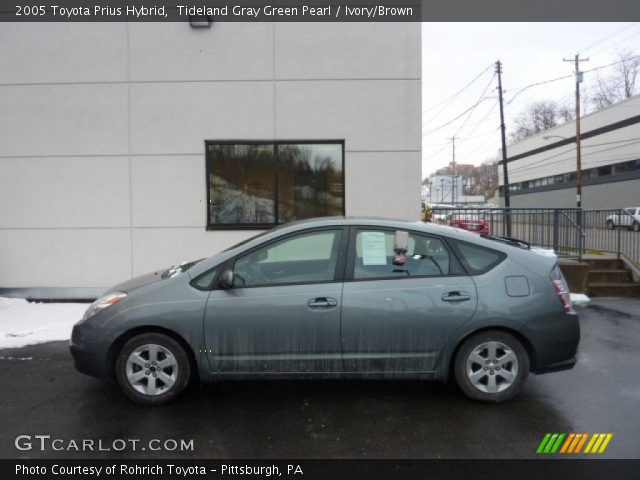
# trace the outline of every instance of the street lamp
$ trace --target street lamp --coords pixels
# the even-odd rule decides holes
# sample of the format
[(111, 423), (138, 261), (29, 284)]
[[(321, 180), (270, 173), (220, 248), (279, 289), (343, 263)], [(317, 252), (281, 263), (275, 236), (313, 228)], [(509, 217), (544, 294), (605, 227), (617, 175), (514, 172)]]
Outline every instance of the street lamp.
[(565, 137), (557, 135), (546, 135), (542, 137), (544, 140), (548, 140), (552, 138), (557, 138), (565, 140), (568, 140), (572, 137)]
[[(581, 208), (582, 190), (582, 178), (581, 157), (578, 152), (577, 158), (576, 173), (576, 190), (577, 208)], [(575, 137), (569, 137), (569, 138), (557, 135), (546, 135), (542, 137), (544, 140), (548, 140), (552, 138), (558, 138), (564, 140), (573, 140), (576, 144), (579, 152), (579, 145)]]

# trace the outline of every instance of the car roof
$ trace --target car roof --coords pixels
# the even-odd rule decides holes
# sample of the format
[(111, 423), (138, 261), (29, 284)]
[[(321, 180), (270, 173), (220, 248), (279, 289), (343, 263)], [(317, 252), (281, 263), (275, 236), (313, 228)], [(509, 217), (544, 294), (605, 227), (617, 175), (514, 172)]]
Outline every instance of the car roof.
[(282, 234), (286, 230), (294, 231), (312, 228), (319, 228), (333, 226), (366, 226), (388, 228), (413, 230), (428, 233), (435, 235), (441, 235), (468, 241), (486, 240), (481, 239), (478, 235), (463, 229), (428, 222), (416, 221), (410, 221), (398, 219), (382, 217), (352, 216), (335, 216), (331, 217), (322, 217), (297, 221), (282, 225), (272, 231)]

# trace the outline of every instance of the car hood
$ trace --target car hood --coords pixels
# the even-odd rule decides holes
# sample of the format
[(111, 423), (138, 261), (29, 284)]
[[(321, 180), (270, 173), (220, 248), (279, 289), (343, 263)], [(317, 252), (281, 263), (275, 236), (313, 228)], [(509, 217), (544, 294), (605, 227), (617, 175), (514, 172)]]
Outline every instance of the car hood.
[(149, 285), (164, 280), (162, 274), (166, 269), (164, 270), (159, 270), (159, 271), (135, 277), (127, 281), (117, 284), (110, 289), (105, 293), (122, 292), (127, 293), (135, 289)]
[(133, 290), (176, 277), (178, 275), (182, 274), (204, 259), (200, 259), (189, 262), (184, 262), (176, 266), (172, 266), (166, 269), (161, 269), (151, 273), (135, 277), (127, 281), (118, 284), (112, 287), (107, 293), (118, 292), (122, 292), (127, 293)]

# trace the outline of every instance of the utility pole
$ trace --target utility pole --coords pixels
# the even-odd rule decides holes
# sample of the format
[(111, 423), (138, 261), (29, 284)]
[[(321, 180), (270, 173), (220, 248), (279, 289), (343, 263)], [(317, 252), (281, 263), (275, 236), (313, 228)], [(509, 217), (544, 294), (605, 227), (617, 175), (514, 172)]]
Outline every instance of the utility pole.
[(583, 74), (579, 69), (579, 63), (590, 59), (580, 59), (577, 53), (573, 59), (562, 59), (566, 62), (573, 62), (575, 70), (575, 87), (576, 85), (575, 96), (576, 136), (576, 158), (577, 162), (576, 181), (576, 204), (577, 208), (581, 208), (582, 202), (582, 188), (583, 182), (581, 160), (581, 135), (580, 88), (580, 84), (583, 80)]
[(508, 173), (506, 135), (506, 128), (504, 118), (504, 107), (502, 81), (502, 64), (499, 59), (496, 63), (496, 71), (498, 78), (499, 107), (500, 113), (501, 144), (502, 148), (503, 185), (505, 209), (506, 207), (505, 218), (506, 223), (505, 226), (506, 236), (511, 238), (511, 225), (510, 206), (510, 197)]
[(455, 142), (456, 138), (455, 136), (451, 138), (452, 142), (452, 173), (451, 177), (452, 181), (451, 186), (451, 203), (453, 207), (455, 200), (455, 172), (456, 168), (455, 159)]
[(440, 203), (443, 204), (444, 202), (444, 178), (441, 178), (440, 181), (441, 185), (440, 194)]

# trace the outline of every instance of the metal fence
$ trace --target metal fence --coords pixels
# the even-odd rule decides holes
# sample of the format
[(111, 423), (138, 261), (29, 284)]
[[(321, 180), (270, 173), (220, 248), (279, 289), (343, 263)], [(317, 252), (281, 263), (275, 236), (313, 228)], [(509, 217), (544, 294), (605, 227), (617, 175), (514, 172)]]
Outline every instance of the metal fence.
[(626, 209), (602, 210), (585, 210), (574, 208), (553, 209), (549, 208), (472, 208), (434, 207), (431, 212), (433, 222), (460, 227), (479, 233), (516, 238), (535, 245), (552, 249), (559, 255), (580, 258), (585, 254), (597, 254), (610, 253), (624, 258), (640, 270), (640, 218), (634, 217)]
[(615, 209), (613, 210), (584, 210), (582, 224), (584, 232), (584, 252), (589, 253), (599, 253), (606, 252), (613, 253), (625, 259), (640, 270), (640, 217), (632, 215), (625, 209)]

